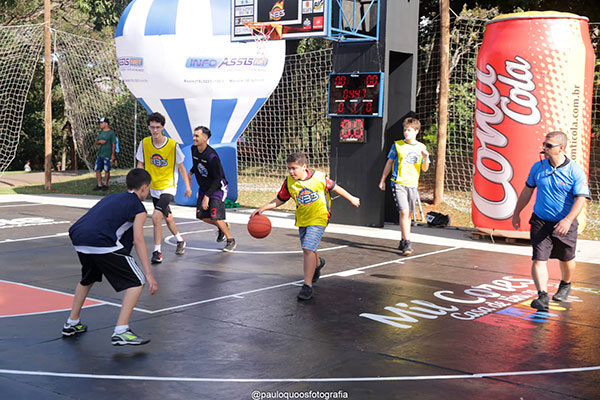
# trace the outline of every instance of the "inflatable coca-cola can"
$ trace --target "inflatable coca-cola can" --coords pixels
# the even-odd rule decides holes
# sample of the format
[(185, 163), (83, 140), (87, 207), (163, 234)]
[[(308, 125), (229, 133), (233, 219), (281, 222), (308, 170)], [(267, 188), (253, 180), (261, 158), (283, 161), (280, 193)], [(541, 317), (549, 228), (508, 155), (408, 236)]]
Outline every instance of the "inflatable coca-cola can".
[[(531, 167), (539, 159), (545, 134), (558, 130), (568, 134), (567, 156), (582, 166), (589, 177), (594, 52), (590, 39), (587, 18), (568, 13), (548, 12), (529, 12), (501, 15), (487, 23), (482, 44), (477, 57), (477, 71), (474, 145), (474, 169), (472, 199), (472, 221), (479, 230), (509, 237), (529, 237), (529, 226), (526, 222), (533, 209), (534, 198), (523, 212), (520, 231), (515, 231), (511, 223), (512, 214)], [(585, 226), (585, 211), (579, 217), (580, 230)]]

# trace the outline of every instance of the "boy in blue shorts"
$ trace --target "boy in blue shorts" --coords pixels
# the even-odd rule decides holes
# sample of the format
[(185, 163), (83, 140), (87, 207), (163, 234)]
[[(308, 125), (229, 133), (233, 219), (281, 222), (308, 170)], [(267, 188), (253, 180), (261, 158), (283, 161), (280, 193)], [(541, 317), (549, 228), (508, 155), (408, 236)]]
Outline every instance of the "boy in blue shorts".
[[(142, 169), (132, 169), (126, 177), (128, 192), (112, 194), (102, 199), (83, 216), (70, 227), (69, 234), (82, 266), (82, 278), (76, 288), (71, 312), (62, 330), (62, 336), (67, 337), (86, 332), (88, 327), (80, 322), (80, 312), (90, 290), (95, 282), (101, 282), (103, 275), (117, 292), (125, 291), (119, 316), (111, 340), (112, 345), (143, 345), (150, 341), (134, 334), (129, 327), (130, 316), (143, 290), (143, 286), (147, 281), (150, 294), (157, 293), (157, 283), (152, 273), (143, 233), (143, 227), (147, 213), (142, 201), (149, 195), (151, 178), (149, 173)], [(143, 266), (143, 272), (130, 254), (133, 245)]]
[(301, 300), (309, 300), (313, 295), (312, 284), (319, 279), (321, 270), (325, 264), (325, 260), (317, 255), (317, 250), (326, 227), (329, 223), (331, 203), (330, 191), (343, 197), (356, 207), (360, 207), (360, 199), (352, 195), (321, 172), (308, 170), (307, 159), (303, 153), (292, 153), (287, 158), (287, 166), (289, 175), (283, 183), (277, 197), (253, 212), (252, 216), (280, 206), (292, 197), (296, 203), (296, 224), (299, 228), (299, 233), (304, 259), (303, 265), (304, 273), (304, 283), (297, 297)]

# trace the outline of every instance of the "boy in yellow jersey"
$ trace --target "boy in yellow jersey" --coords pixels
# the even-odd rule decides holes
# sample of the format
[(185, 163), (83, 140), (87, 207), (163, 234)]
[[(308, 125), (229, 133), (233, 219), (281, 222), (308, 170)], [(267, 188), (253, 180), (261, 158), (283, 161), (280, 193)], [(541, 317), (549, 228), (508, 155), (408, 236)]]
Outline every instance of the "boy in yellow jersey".
[(296, 203), (296, 224), (299, 228), (300, 239), (304, 257), (303, 267), (304, 271), (304, 283), (298, 295), (298, 300), (309, 300), (313, 294), (312, 284), (319, 279), (321, 270), (325, 264), (325, 260), (317, 255), (317, 250), (326, 227), (329, 223), (331, 200), (330, 195), (331, 191), (343, 197), (356, 207), (360, 206), (360, 199), (352, 195), (321, 172), (308, 170), (307, 159), (303, 153), (292, 153), (287, 158), (287, 166), (289, 175), (283, 183), (277, 197), (253, 212), (252, 216), (280, 206), (292, 197)]
[(421, 171), (426, 172), (430, 166), (429, 154), (424, 144), (415, 139), (421, 127), (420, 121), (413, 118), (408, 118), (403, 122), (404, 132), (404, 140), (395, 141), (388, 154), (379, 185), (380, 190), (385, 190), (385, 181), (390, 172), (392, 172), (391, 181), (392, 192), (399, 212), (400, 225), (402, 236), (398, 249), (405, 255), (411, 255), (413, 251), (410, 240), (410, 231), (411, 223), (410, 214), (414, 212), (415, 203), (418, 197), (418, 183)]
[(162, 132), (166, 121), (162, 114), (156, 112), (148, 116), (147, 121), (152, 136), (145, 138), (141, 141), (137, 152), (138, 168), (143, 168), (150, 173), (152, 179), (150, 192), (155, 209), (152, 216), (154, 235), (154, 248), (151, 260), (153, 264), (162, 262), (161, 244), (162, 236), (162, 222), (163, 216), (171, 233), (176, 237), (177, 243), (176, 254), (181, 256), (185, 252), (185, 241), (178, 231), (169, 205), (172, 201), (176, 193), (178, 176), (177, 169), (180, 172), (186, 188), (184, 196), (191, 197), (191, 190), (186, 169), (183, 163), (185, 157), (176, 141), (166, 136)]

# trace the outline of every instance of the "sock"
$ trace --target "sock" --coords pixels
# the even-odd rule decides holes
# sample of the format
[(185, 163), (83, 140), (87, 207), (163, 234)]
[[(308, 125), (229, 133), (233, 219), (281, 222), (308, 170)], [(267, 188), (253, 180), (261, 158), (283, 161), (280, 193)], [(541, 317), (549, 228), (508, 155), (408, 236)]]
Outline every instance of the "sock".
[(178, 242), (184, 241), (183, 237), (182, 237), (178, 232), (175, 236)]
[(157, 251), (161, 252), (161, 245), (154, 245), (154, 250), (152, 251)]
[(80, 321), (80, 319), (75, 320), (71, 320), (69, 317), (67, 320), (67, 325), (73, 326), (78, 324)]
[(121, 334), (125, 332), (129, 329), (129, 326), (127, 325), (116, 325), (114, 329), (114, 333), (119, 334)]

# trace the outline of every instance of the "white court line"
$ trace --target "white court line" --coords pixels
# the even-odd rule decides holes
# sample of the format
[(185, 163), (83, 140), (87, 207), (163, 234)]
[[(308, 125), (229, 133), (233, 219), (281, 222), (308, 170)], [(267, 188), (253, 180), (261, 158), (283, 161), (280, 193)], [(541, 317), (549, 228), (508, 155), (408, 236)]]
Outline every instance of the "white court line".
[[(236, 250), (230, 254), (263, 254), (261, 255), (270, 254), (301, 254), (304, 252), (301, 250), (277, 251), (245, 251), (236, 249)], [(194, 247), (186, 245), (186, 250), (190, 249), (195, 250), (213, 252), (224, 252), (220, 249)], [(342, 245), (333, 247), (325, 248), (319, 248), (319, 252), (335, 250), (348, 247), (348, 245)], [(180, 232), (181, 235), (185, 235), (189, 234), (209, 232), (210, 231), (214, 231), (214, 229), (207, 229), (209, 230), (204, 230), (184, 232)], [(171, 235), (165, 238), (164, 242), (172, 246), (177, 246), (172, 240), (175, 236)]]
[[(47, 311), (39, 312), (24, 313), (20, 314), (15, 314), (0, 316), (0, 319), (3, 318), (20, 317), (25, 316), (40, 315), (53, 313), (60, 312), (71, 311), (71, 307), (66, 309), (60, 309)], [(89, 308), (105, 305), (106, 304), (103, 303), (99, 304), (94, 304), (81, 307), (86, 309)]]
[[(185, 308), (202, 304), (210, 303), (230, 298), (241, 299), (246, 295), (288, 286), (297, 286), (304, 281), (301, 280), (260, 288), (251, 290), (199, 301), (175, 306), (156, 310), (148, 310), (136, 307), (133, 310), (149, 314), (153, 314)], [(362, 267), (354, 268), (347, 270), (321, 276), (321, 279), (334, 276), (340, 276), (344, 277), (344, 273), (350, 273), (350, 275), (358, 274), (364, 270), (370, 269), (395, 263), (401, 264), (408, 260), (419, 258), (459, 249), (461, 247), (451, 247), (453, 248), (444, 249), (418, 255), (396, 259)], [(120, 304), (89, 298), (92, 300), (98, 301), (104, 304), (121, 308)], [(53, 290), (39, 288), (34, 286), (24, 285), (34, 288), (51, 291)], [(57, 293), (72, 295), (67, 293), (54, 291)]]
[(150, 381), (193, 382), (236, 383), (293, 383), (342, 382), (375, 382), (398, 381), (423, 381), (440, 380), (463, 379), (475, 379), (499, 377), (530, 375), (541, 375), (593, 371), (600, 370), (600, 366), (593, 366), (589, 367), (583, 367), (525, 371), (481, 373), (452, 375), (432, 375), (410, 376), (370, 377), (313, 378), (212, 378), (190, 377), (172, 377), (124, 375), (103, 375), (97, 374), (63, 373), (44, 371), (34, 371), (22, 370), (0, 369), (0, 374), (39, 376), (71, 378), (96, 379), (119, 380)]
[(5, 208), (20, 207), (35, 206), (39, 206), (44, 204), (38, 203), (34, 203), (36, 204), (24, 204), (6, 205), (1, 205), (0, 208)]
[[(209, 303), (229, 298), (239, 298), (245, 295), (279, 288), (287, 286), (299, 286), (299, 284), (303, 283), (303, 280), (296, 280), (298, 281), (289, 282), (271, 286), (223, 296), (180, 305), (152, 311), (148, 311), (148, 313), (153, 314), (167, 311), (171, 311), (192, 306)], [(407, 260), (419, 258), (427, 256), (459, 249), (459, 247), (455, 247), (453, 248), (445, 249), (422, 254), (393, 260), (357, 268), (353, 268), (349, 270), (343, 271), (321, 276), (321, 279), (334, 276), (338, 276), (338, 274), (350, 271), (360, 271), (394, 263), (403, 263)]]
[[(52, 238), (68, 236), (69, 234), (68, 232), (64, 232), (62, 233), (58, 233), (50, 235), (31, 237), (15, 239), (7, 239), (0, 241), (0, 244), (9, 243), (13, 243), (18, 242), (35, 240), (42, 239)], [(187, 224), (196, 223), (196, 221), (193, 221), (189, 222), (184, 222), (178, 223), (178, 225), (182, 225)], [(149, 226), (144, 226), (144, 228), (153, 228), (152, 224)], [(47, 225), (51, 225), (55, 223), (55, 222), (48, 224), (44, 224)], [(162, 225), (165, 226), (167, 225)]]
[(16, 239), (7, 239), (0, 241), (0, 244), (6, 243), (10, 243), (35, 240), (41, 239), (52, 238), (67, 236), (68, 236), (68, 232), (64, 232), (66, 233), (58, 233), (50, 235), (33, 237)]

